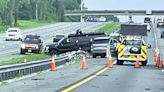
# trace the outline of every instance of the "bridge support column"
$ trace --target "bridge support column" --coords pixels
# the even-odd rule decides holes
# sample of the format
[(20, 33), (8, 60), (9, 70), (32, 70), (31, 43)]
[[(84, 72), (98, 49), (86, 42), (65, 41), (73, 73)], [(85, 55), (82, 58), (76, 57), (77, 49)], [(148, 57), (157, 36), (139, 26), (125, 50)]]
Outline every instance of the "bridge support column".
[(85, 16), (83, 15), (81, 16), (79, 17), (81, 17), (80, 21), (83, 22), (85, 22)]

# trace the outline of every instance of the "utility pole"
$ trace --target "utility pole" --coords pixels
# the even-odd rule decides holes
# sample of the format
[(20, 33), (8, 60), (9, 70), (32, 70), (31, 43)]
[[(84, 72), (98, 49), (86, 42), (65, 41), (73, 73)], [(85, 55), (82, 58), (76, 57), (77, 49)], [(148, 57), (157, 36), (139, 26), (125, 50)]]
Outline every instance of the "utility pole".
[(35, 17), (37, 21), (38, 19), (38, 2), (36, 0), (36, 6), (35, 9), (36, 7), (35, 13)]
[[(84, 11), (84, 0), (81, 0), (81, 11)], [(83, 15), (81, 17), (81, 22), (84, 22), (85, 14), (84, 16), (84, 12)]]
[(20, 0), (14, 0), (14, 26), (17, 26), (18, 14), (19, 1)]

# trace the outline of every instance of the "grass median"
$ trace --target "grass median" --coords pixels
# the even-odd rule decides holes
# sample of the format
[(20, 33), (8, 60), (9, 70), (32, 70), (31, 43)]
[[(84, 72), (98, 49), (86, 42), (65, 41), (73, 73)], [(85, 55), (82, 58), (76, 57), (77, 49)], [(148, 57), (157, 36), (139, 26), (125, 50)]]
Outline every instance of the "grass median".
[(116, 22), (111, 22), (113, 23), (109, 23), (106, 25), (97, 30), (99, 32), (104, 32), (109, 34), (119, 29), (121, 24), (122, 23)]
[(25, 56), (18, 58), (13, 58), (9, 60), (1, 61), (0, 60), (0, 65), (4, 65), (11, 64), (21, 63), (25, 62), (25, 58), (27, 63), (28, 62), (37, 60), (41, 60), (50, 58), (50, 56), (46, 54), (32, 54), (30, 55)]
[[(26, 62), (34, 61), (38, 60), (42, 60), (45, 59), (50, 58), (50, 55), (42, 54), (30, 54), (32, 55), (28, 55), (18, 58), (13, 58), (9, 60), (4, 61), (0, 61), (0, 65), (14, 64), (19, 63), (23, 63), (25, 58), (26, 60)], [(109, 23), (106, 25), (95, 31), (102, 32), (104, 32), (109, 33), (114, 32), (114, 31), (119, 29), (120, 27), (120, 23), (115, 22), (113, 23)], [(26, 22), (25, 24), (27, 24)], [(31, 25), (30, 23), (29, 25)]]
[[(29, 20), (18, 20), (18, 27), (21, 29), (26, 29), (38, 27), (47, 25), (56, 23), (54, 22), (47, 22), (43, 21)], [(4, 33), (7, 29), (7, 28), (11, 27), (9, 26), (0, 24), (0, 33)]]

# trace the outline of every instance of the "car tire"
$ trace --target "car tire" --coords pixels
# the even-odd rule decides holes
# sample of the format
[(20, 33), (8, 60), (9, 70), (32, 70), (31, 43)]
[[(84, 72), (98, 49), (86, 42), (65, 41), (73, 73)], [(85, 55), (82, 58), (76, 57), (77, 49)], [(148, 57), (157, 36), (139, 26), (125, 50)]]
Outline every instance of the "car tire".
[(96, 55), (92, 55), (93, 58), (96, 58)]
[(124, 61), (120, 60), (117, 59), (117, 65), (123, 65)]
[(35, 52), (38, 54), (40, 54), (41, 53), (40, 49)]
[(20, 51), (20, 54), (25, 54), (25, 52), (22, 48)]
[(106, 55), (101, 55), (101, 58), (105, 58)]
[(79, 47), (77, 46), (75, 46), (75, 51), (78, 51), (79, 49)]
[(146, 66), (147, 64), (147, 60), (140, 63), (142, 63), (142, 66)]
[(53, 50), (50, 52), (51, 57), (52, 55), (56, 55), (57, 53), (57, 51)]
[(163, 35), (161, 35), (161, 38), (163, 38)]

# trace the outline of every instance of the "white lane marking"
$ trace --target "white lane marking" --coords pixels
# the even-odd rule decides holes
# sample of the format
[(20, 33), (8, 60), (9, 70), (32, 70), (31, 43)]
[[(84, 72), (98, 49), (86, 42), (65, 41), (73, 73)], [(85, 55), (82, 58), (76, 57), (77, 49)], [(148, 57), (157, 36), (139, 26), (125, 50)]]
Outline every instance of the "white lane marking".
[(163, 72), (164, 72), (164, 70), (160, 70)]

